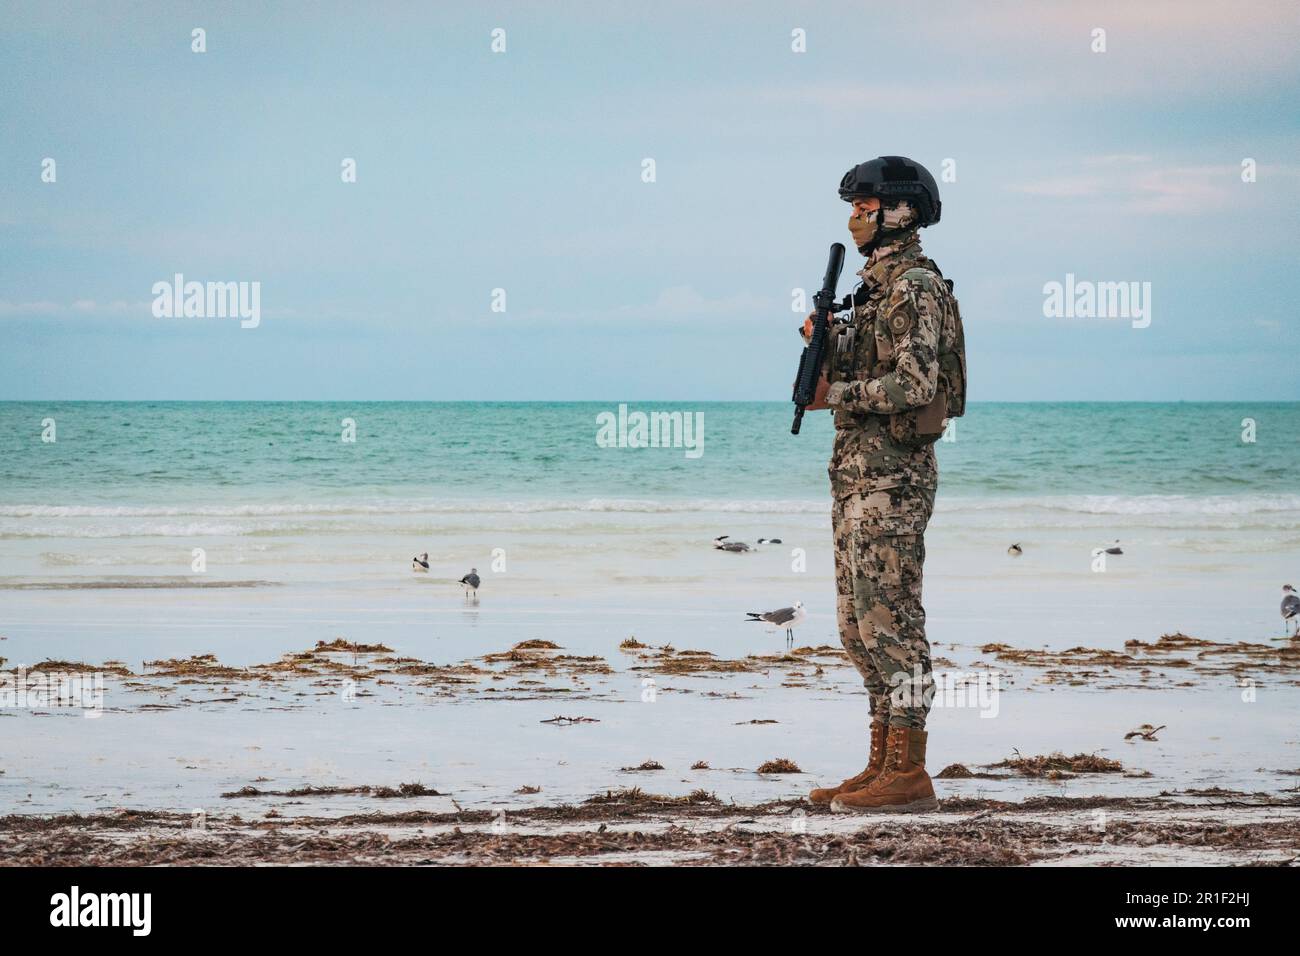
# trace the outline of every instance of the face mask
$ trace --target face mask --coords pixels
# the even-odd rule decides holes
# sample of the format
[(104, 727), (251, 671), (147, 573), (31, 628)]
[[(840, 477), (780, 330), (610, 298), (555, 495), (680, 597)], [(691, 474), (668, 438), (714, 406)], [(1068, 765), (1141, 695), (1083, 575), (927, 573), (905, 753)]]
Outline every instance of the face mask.
[(881, 242), (899, 232), (905, 231), (915, 224), (918, 217), (915, 209), (905, 200), (888, 207), (882, 207), (873, 213), (868, 213), (860, 217), (854, 214), (849, 221), (849, 230), (861, 255), (869, 255)]
[(854, 214), (848, 222), (848, 227), (859, 253), (865, 256), (870, 252), (880, 231), (881, 211), (877, 210), (874, 212), (865, 214), (861, 216)]

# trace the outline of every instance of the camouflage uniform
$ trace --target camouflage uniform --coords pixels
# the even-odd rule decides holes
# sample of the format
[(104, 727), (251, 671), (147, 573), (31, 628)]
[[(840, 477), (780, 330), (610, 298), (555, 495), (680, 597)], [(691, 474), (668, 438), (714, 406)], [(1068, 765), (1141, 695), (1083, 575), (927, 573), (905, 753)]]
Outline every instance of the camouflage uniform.
[(933, 510), (938, 481), (934, 443), (916, 443), (918, 410), (935, 404), (940, 336), (954, 309), (947, 306), (952, 292), (922, 251), (915, 228), (872, 251), (860, 275), (865, 283), (854, 297), (853, 319), (839, 326), (829, 360), (830, 391), (827, 400), (834, 412), (836, 431), (829, 471), (832, 490), (838, 620), (842, 643), (868, 689), (873, 720), (900, 727), (924, 728), (933, 684), (922, 597), (925, 530)]

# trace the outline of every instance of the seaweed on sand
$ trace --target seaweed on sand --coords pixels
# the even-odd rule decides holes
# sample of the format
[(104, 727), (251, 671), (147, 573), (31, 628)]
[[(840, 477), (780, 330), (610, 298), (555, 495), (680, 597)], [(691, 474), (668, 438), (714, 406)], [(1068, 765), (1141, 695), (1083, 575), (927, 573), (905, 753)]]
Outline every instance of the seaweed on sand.
[(777, 758), (765, 762), (755, 771), (760, 774), (799, 774), (804, 772), (793, 761), (786, 758)]
[[(106, 662), (100, 665), (95, 665), (82, 662), (75, 662), (63, 660), (48, 659), (25, 668), (29, 675), (39, 672), (50, 673), (109, 673), (121, 676), (131, 676), (131, 672), (127, 668), (116, 662)], [(0, 666), (4, 663), (5, 659), (0, 657)]]
[(372, 793), (374, 797), (382, 799), (399, 798), (407, 798), (427, 796), (443, 796), (438, 791), (426, 787), (419, 782), (412, 783), (400, 783), (397, 788), (381, 787), (375, 788)]
[(1024, 757), (1017, 751), (1013, 751), (1015, 756), (993, 764), (983, 765), (986, 769), (1011, 771), (1008, 773), (990, 773), (973, 771), (964, 764), (957, 763), (951, 764), (935, 775), (935, 779), (957, 780), (964, 779), (984, 779), (991, 780), (1006, 779), (1017, 776), (1055, 780), (1069, 779), (1080, 774), (1093, 773), (1122, 773), (1124, 768), (1120, 762), (1092, 754), (1077, 754), (1071, 757), (1058, 752), (1042, 756)]
[(1087, 684), (1101, 678), (1115, 679), (1108, 671), (1138, 671), (1143, 682), (1158, 677), (1161, 669), (1185, 669), (1202, 676), (1226, 675), (1241, 676), (1272, 672), (1291, 676), (1300, 671), (1300, 647), (1283, 647), (1245, 642), (1217, 642), (1176, 633), (1163, 635), (1154, 642), (1126, 640), (1123, 651), (1078, 647), (1061, 650), (1015, 648), (1003, 643), (991, 643), (980, 646), (981, 653), (991, 654), (1001, 662), (1047, 669), (1042, 680), (1047, 683)]
[(344, 652), (357, 654), (362, 653), (392, 653), (392, 649), (382, 644), (367, 645), (350, 642), (340, 637), (331, 642), (317, 641), (314, 652)]
[(934, 779), (943, 779), (947, 780), (958, 779), (1004, 779), (1008, 775), (982, 773), (971, 771), (967, 766), (954, 762), (935, 775)]
[(1085, 773), (1122, 773), (1124, 768), (1120, 762), (1092, 754), (1077, 754), (1071, 757), (1058, 752), (1043, 756), (1023, 757), (1015, 750), (1016, 756), (987, 766), (991, 769), (1008, 769), (1020, 775), (1033, 778), (1062, 779)]
[(583, 801), (585, 805), (600, 805), (605, 804), (671, 806), (710, 804), (721, 804), (721, 800), (713, 793), (699, 788), (684, 796), (672, 796), (646, 793), (638, 787), (616, 790), (609, 790), (601, 794), (597, 794)]
[(396, 788), (364, 785), (351, 787), (313, 786), (281, 791), (261, 790), (251, 786), (246, 786), (237, 791), (225, 792), (219, 795), (224, 799), (251, 797), (318, 797), (344, 795), (366, 795), (381, 799), (406, 798), (429, 796), (443, 796), (439, 792), (417, 783), (400, 783)]
[(208, 653), (181, 659), (169, 659), (144, 662), (144, 667), (153, 672), (144, 676), (155, 677), (199, 678), (211, 680), (227, 680), (250, 676), (246, 670), (225, 665), (219, 663), (215, 655)]
[(691, 649), (677, 650), (670, 645), (661, 647), (651, 648), (637, 655), (639, 663), (632, 666), (631, 670), (676, 675), (750, 673), (763, 673), (775, 667), (783, 668), (807, 666), (813, 657), (835, 657), (830, 648), (801, 649), (802, 654), (793, 652), (768, 655), (751, 655), (738, 659), (719, 658), (711, 652)]
[(585, 674), (602, 675), (612, 673), (612, 667), (599, 655), (583, 656), (555, 653), (564, 649), (550, 641), (535, 639), (518, 643), (506, 651), (484, 655), (480, 660), (489, 665), (506, 665), (503, 672), (507, 674), (517, 674), (522, 672), (539, 671), (552, 675), (563, 673), (573, 676)]
[[(866, 863), (929, 865), (1012, 865), (1044, 860), (1087, 862), (1088, 855), (1156, 845), (1205, 861), (1283, 865), (1293, 861), (1300, 822), (1294, 819), (1227, 823), (1213, 815), (1201, 820), (1145, 821), (1114, 819), (1099, 829), (1090, 818), (1076, 824), (994, 816), (960, 821), (919, 819), (894, 826), (867, 826), (840, 832), (790, 832), (788, 825), (755, 831), (735, 825), (738, 815), (760, 816), (764, 808), (684, 803), (691, 798), (661, 798), (641, 794), (641, 800), (568, 808), (579, 828), (551, 825), (484, 836), (493, 819), (487, 812), (475, 816), (476, 829), (463, 828), (453, 819), (449, 828), (431, 833), (415, 829), (429, 822), (404, 815), (303, 821), (286, 818), (217, 826), (197, 839), (183, 817), (170, 826), (151, 826), (127, 833), (99, 832), (69, 823), (48, 832), (8, 830), (0, 818), (6, 862), (30, 865), (142, 865), (146, 864), (241, 865), (276, 863), (348, 863), (364, 865), (441, 862), (462, 865), (562, 862), (695, 865), (856, 865)], [(719, 826), (670, 826), (655, 831), (626, 824), (661, 818), (718, 818)], [(509, 816), (538, 821), (551, 818), (523, 810)], [(609, 819), (611, 825), (593, 829), (590, 822)]]

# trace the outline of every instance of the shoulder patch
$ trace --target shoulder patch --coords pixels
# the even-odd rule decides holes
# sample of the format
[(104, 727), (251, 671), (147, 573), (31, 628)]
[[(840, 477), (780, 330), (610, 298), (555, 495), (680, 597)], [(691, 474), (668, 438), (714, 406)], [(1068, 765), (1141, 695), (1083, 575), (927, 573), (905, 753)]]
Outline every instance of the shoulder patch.
[(890, 330), (896, 337), (904, 335), (911, 329), (912, 323), (911, 313), (903, 308), (894, 312), (890, 317), (888, 321)]
[(919, 285), (925, 290), (932, 293), (936, 291), (938, 277), (932, 270), (922, 267), (914, 267), (907, 270), (900, 276), (900, 280)]

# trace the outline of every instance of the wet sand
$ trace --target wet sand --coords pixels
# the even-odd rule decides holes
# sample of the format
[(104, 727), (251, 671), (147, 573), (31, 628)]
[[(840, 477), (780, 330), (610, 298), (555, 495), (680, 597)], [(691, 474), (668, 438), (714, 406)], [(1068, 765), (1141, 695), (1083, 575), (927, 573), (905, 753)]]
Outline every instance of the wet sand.
[(1197, 803), (1175, 797), (1028, 800), (1018, 804), (957, 798), (943, 801), (937, 813), (846, 817), (793, 800), (739, 807), (706, 794), (670, 799), (636, 791), (595, 796), (583, 804), (496, 813), (481, 810), (355, 814), (342, 817), (276, 816), (255, 820), (233, 813), (202, 819), (161, 812), (0, 818), (0, 844), (10, 865), (657, 865), (1250, 865), (1293, 866), (1300, 860), (1300, 796), (1278, 801), (1262, 795), (1226, 793), (1214, 801)]
[[(939, 812), (922, 815), (834, 815), (801, 799), (811, 787), (855, 772), (857, 728), (837, 723), (865, 707), (859, 681), (840, 649), (826, 645), (732, 657), (627, 638), (604, 653), (574, 653), (553, 640), (533, 639), (463, 660), (435, 663), (341, 637), (258, 664), (230, 665), (210, 653), (143, 663), (44, 661), (27, 669), (104, 674), (104, 714), (91, 721), (72, 708), (0, 712), (15, 731), (0, 771), (0, 857), (9, 865), (46, 864), (716, 864), (1291, 864), (1300, 858), (1300, 773), (1293, 720), (1300, 678), (1300, 653), (1292, 643), (1215, 642), (1176, 634), (1115, 649), (1016, 649), (1004, 644), (936, 646), (938, 675), (957, 672), (962, 682), (998, 675), (1000, 719), (984, 721), (970, 700), (934, 713), (931, 726), (956, 721), (932, 740), (930, 768), (941, 800)], [(1214, 709), (1252, 731), (1245, 753), (1230, 723), (1207, 739), (1236, 763), (1187, 746), (1188, 731), (1214, 724)], [(1033, 715), (1045, 705), (1057, 716), (1055, 746), (1034, 750)], [(468, 735), (493, 754), (435, 757), (458, 735)], [(1101, 720), (1106, 711), (1152, 714), (1153, 722)], [(1061, 729), (1071, 708), (1094, 718), (1068, 734)], [(142, 734), (157, 736), (145, 748), (162, 761), (131, 751)], [(1243, 703), (1250, 691), (1264, 695), (1264, 705)], [(127, 740), (96, 736), (115, 727)]]

